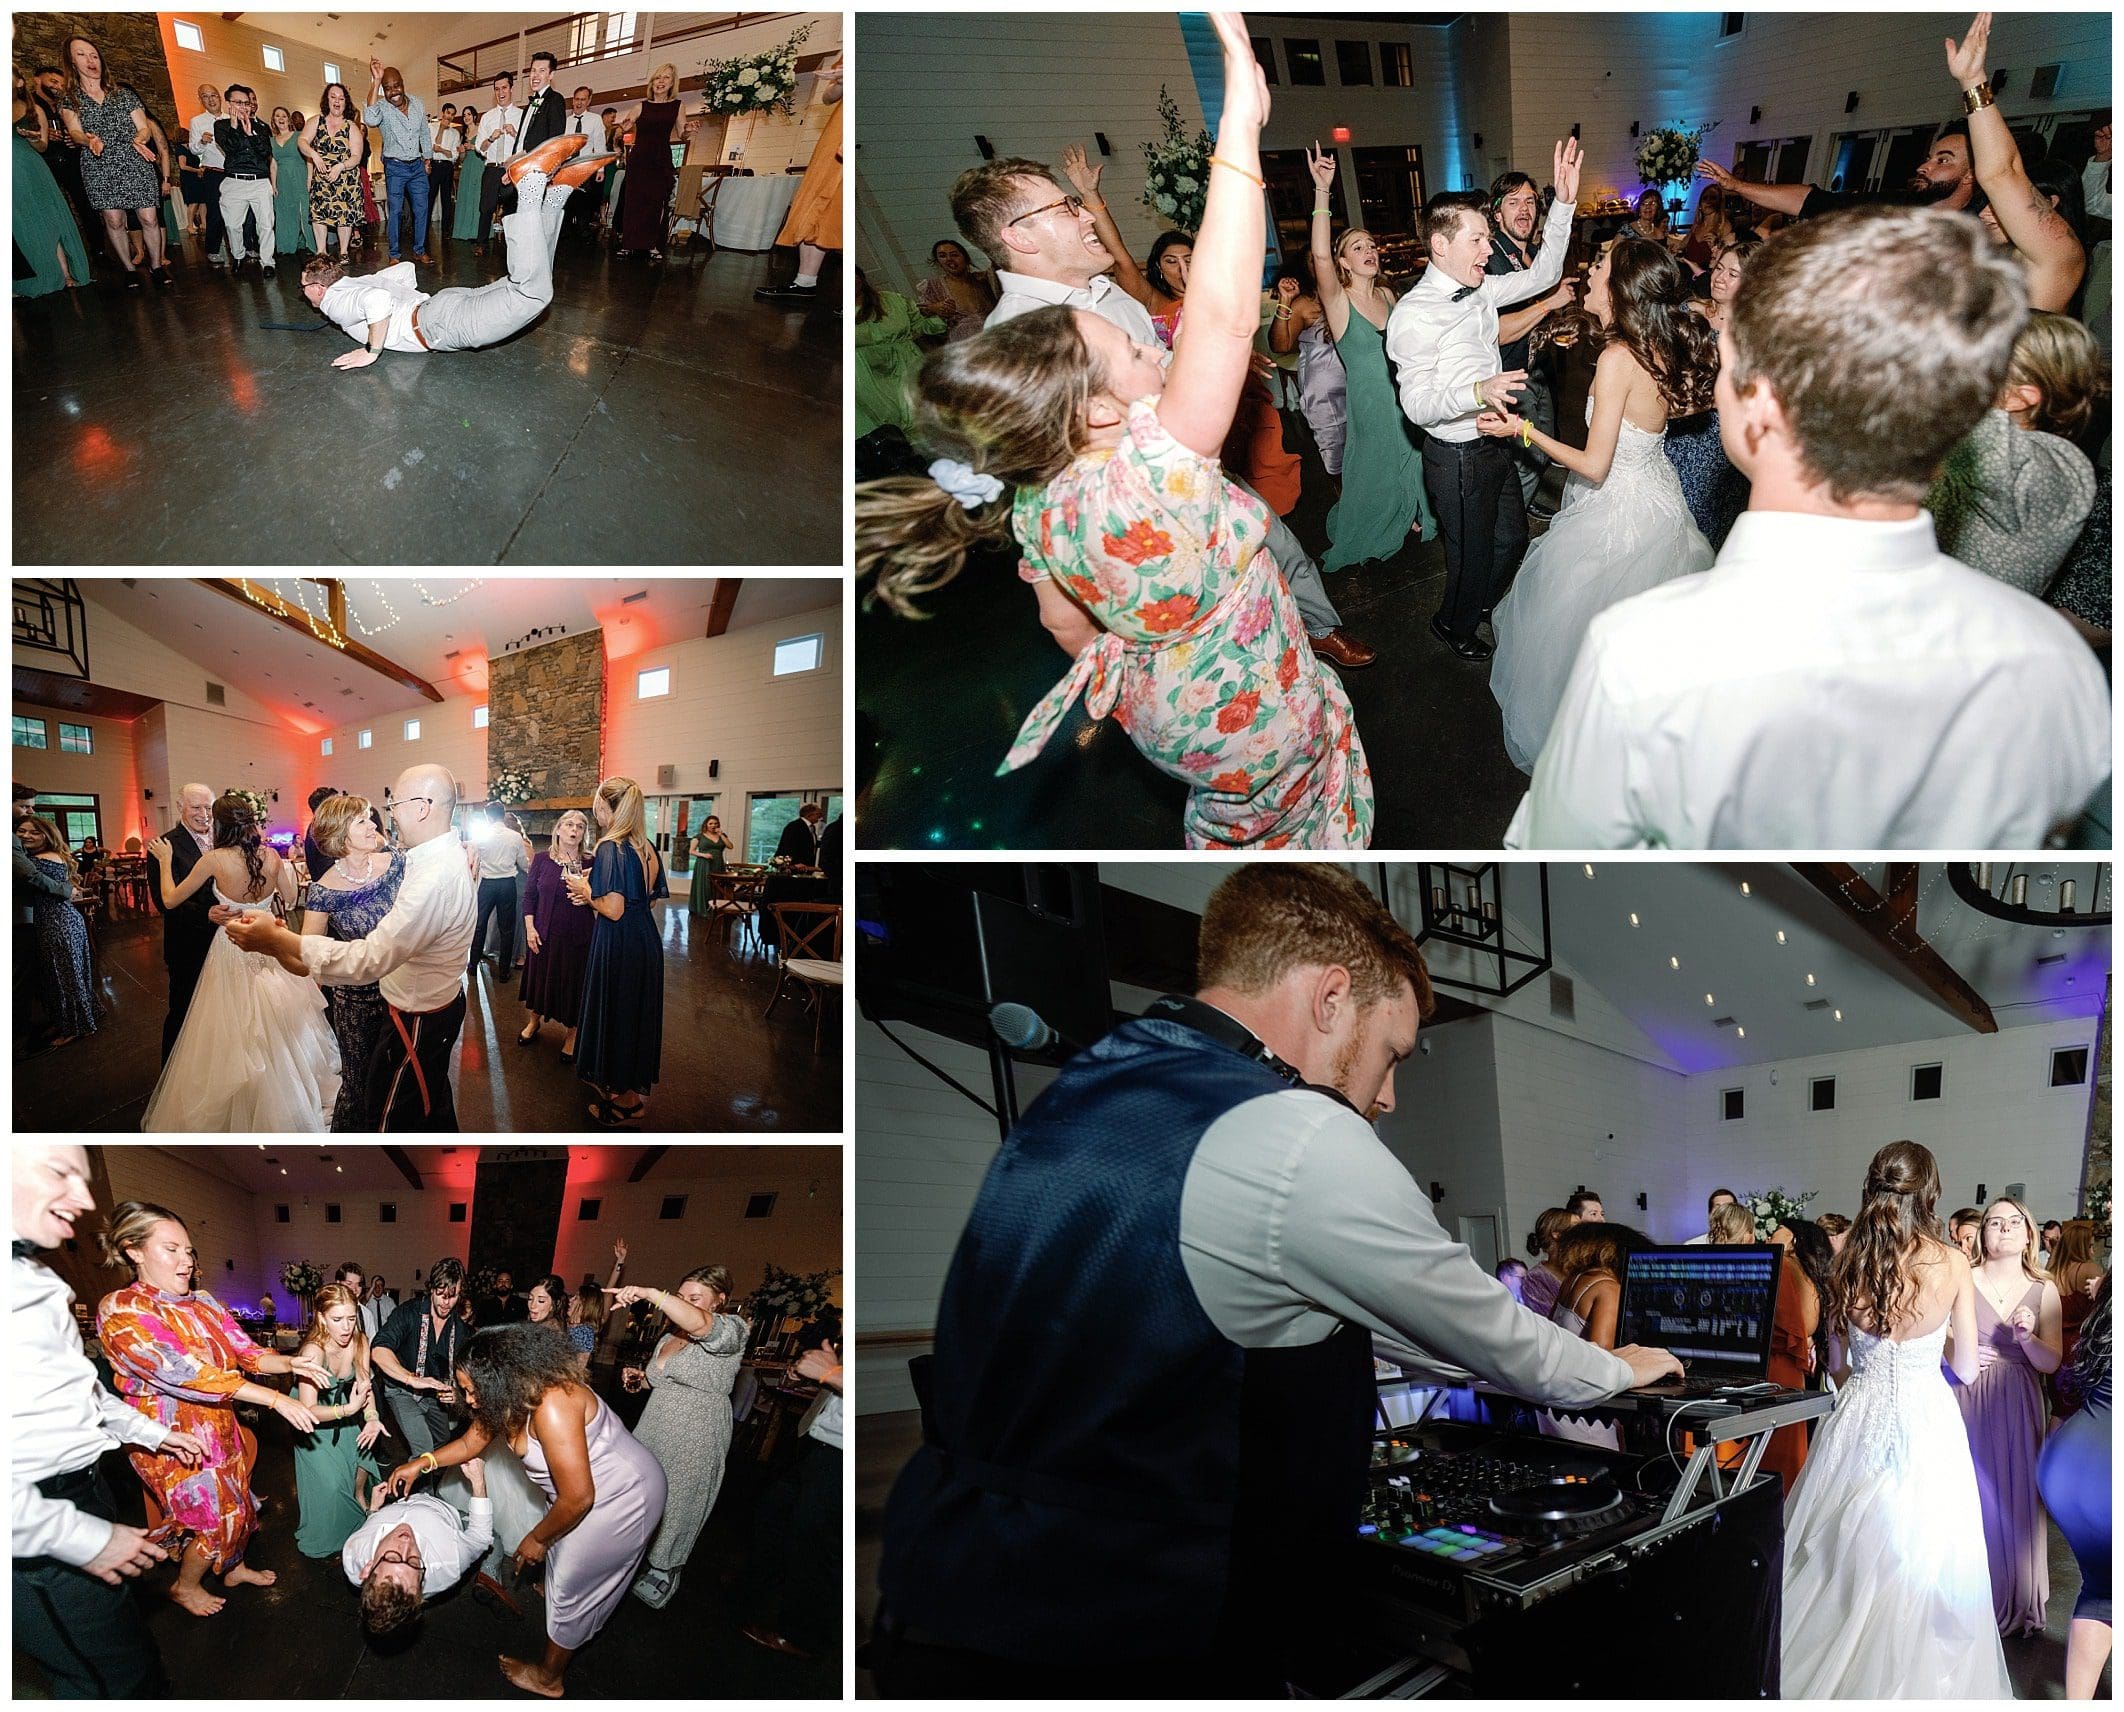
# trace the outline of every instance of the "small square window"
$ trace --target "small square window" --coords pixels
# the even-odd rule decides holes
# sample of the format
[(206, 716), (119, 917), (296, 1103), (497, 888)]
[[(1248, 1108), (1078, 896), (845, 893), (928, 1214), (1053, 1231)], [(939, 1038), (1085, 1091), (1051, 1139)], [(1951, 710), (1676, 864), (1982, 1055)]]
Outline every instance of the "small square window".
[(412, 719), (404, 722), (403, 731), (404, 741), (415, 741), (419, 739), (421, 734), (421, 722), (417, 719)]
[(1910, 1098), (1914, 1101), (1936, 1100), (1942, 1098), (1943, 1066), (1937, 1063), (1913, 1067)]
[(62, 752), (88, 754), (93, 752), (92, 730), (88, 726), (60, 722), (60, 748)]
[(396, 1203), (379, 1203), (379, 1223), (392, 1224), (396, 1223)]
[(1379, 47), (1382, 73), (1381, 82), (1384, 87), (1408, 88), (1413, 86), (1411, 47), (1405, 43), (1380, 43)]
[(1836, 1106), (1836, 1082), (1834, 1077), (1814, 1078), (1810, 1083), (1810, 1109), (1816, 1112), (1833, 1111)]
[(1315, 39), (1289, 39), (1285, 44), (1291, 83), (1295, 86), (1325, 86), (1324, 63), (1319, 41)]
[(177, 45), (183, 49), (200, 52), (204, 51), (203, 35), (197, 25), (186, 21), (179, 20), (174, 22), (174, 32)]
[(369, 750), (373, 745), (373, 735), (371, 730), (363, 729), (358, 733), (357, 742), (358, 750)]
[(1338, 41), (1336, 45), (1339, 81), (1345, 86), (1370, 86), (1373, 81), (1370, 44), (1365, 41)]
[(344, 82), (340, 68), (335, 62), (325, 61), (323, 65), (323, 76), (325, 85)]
[(773, 675), (777, 677), (816, 670), (822, 664), (824, 633), (813, 634), (787, 639), (777, 643), (774, 656)]
[(659, 1214), (659, 1220), (678, 1220), (683, 1218), (688, 1197), (682, 1195), (663, 1197)]
[(290, 1206), (286, 1204), (275, 1204), (275, 1211), (276, 1223), (287, 1224), (291, 1222)]
[(1724, 1121), (1734, 1121), (1742, 1119), (1744, 1115), (1744, 1088), (1730, 1088), (1722, 1091), (1722, 1112)]
[(333, 739), (327, 738), (321, 741), (321, 756), (330, 757), (334, 751)]
[(43, 750), (48, 748), (48, 728), (42, 719), (19, 715), (13, 715), (13, 746)]
[(449, 1202), (449, 1222), (453, 1224), (461, 1224), (467, 1222), (468, 1212), (468, 1203)]
[(638, 672), (637, 687), (637, 699), (649, 699), (668, 695), (670, 687), (670, 669), (666, 667)]
[(1266, 85), (1275, 86), (1279, 81), (1271, 39), (1263, 36), (1251, 36), (1250, 41), (1256, 60), (1262, 70)]
[(278, 73), (285, 72), (284, 54), (280, 47), (268, 44), (263, 46), (263, 62), (266, 69)]
[(327, 1203), (325, 1209), (327, 1224), (338, 1224), (342, 1222), (342, 1209), (340, 1204), (334, 1203)]
[(778, 1196), (772, 1192), (749, 1195), (743, 1216), (747, 1219), (763, 1219), (770, 1216)]
[(473, 726), (474, 730), (487, 729), (489, 725), (489, 707), (484, 704), (473, 709)]
[(1720, 38), (1727, 38), (1740, 34), (1744, 27), (1744, 14), (1721, 14)]
[(598, 1220), (601, 1210), (601, 1198), (585, 1198), (579, 1201), (578, 1216), (580, 1222), (594, 1222)]
[(2086, 1082), (2089, 1052), (2085, 1046), (2055, 1050), (2051, 1057), (2050, 1085), (2054, 1087), (2082, 1085)]

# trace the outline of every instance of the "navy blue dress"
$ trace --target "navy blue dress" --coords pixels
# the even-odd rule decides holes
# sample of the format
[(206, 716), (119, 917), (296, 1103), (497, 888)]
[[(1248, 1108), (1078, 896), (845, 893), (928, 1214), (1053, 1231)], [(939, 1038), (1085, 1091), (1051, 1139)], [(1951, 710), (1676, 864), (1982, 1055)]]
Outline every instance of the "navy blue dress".
[(1715, 552), (1720, 550), (1735, 521), (1747, 508), (1752, 484), (1729, 462), (1721, 442), (1718, 413), (1715, 408), (1696, 416), (1669, 421), (1665, 437), (1665, 453), (1676, 471), (1691, 515)]
[(2073, 1614), (2077, 1618), (2112, 1623), (2112, 1473), (2111, 1372), (2105, 1367), (2091, 1377), (2082, 1407), (2060, 1423), (2045, 1442), (2038, 1461), (2037, 1480), (2042, 1500), (2073, 1553), (2082, 1573), (2082, 1589)]
[(646, 885), (642, 862), (631, 846), (606, 840), (597, 846), (591, 873), (591, 896), (620, 895), (626, 907), (618, 921), (595, 915), (586, 968), (577, 1046), (578, 1077), (611, 1092), (648, 1092), (659, 1076), (664, 981), (661, 936), (651, 902), (669, 896), (661, 863), (653, 887)]
[(45, 998), (55, 1036), (81, 1036), (96, 1031), (102, 1019), (102, 1004), (95, 990), (88, 924), (69, 896), (39, 891), (28, 895), (34, 914), (37, 954), (41, 967)]
[[(380, 1130), (382, 1116), (369, 1105), (366, 1068), (387, 1022), (388, 1008), (377, 984), (324, 987), (328, 1020), (340, 1048), (341, 1078), (331, 1126), (334, 1133)], [(356, 942), (374, 931), (394, 904), (405, 870), (405, 855), (394, 852), (383, 872), (365, 886), (340, 891), (313, 881), (304, 899), (304, 909), (326, 915), (329, 938)]]

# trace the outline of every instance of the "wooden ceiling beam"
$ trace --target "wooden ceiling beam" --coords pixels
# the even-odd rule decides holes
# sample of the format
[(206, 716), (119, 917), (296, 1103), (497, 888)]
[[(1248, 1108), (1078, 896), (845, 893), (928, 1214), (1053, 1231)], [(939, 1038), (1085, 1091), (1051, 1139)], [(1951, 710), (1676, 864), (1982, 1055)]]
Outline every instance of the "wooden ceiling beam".
[(1923, 938), (1918, 920), (1918, 870), (1915, 864), (1890, 864), (1885, 895), (1877, 890), (1852, 866), (1840, 863), (1796, 863), (1793, 869), (1833, 904), (1897, 966), (1907, 971), (1951, 1013), (1980, 1033), (1996, 1033), (1999, 1026), (1987, 1002)]
[(415, 1191), (422, 1191), (425, 1187), (421, 1174), (404, 1148), (396, 1146), (384, 1145), (382, 1151), (389, 1163), (393, 1165)]
[(708, 620), (705, 634), (709, 639), (727, 633), (742, 584), (743, 578), (724, 577), (713, 580)]
[[(339, 594), (338, 619), (334, 621), (343, 644), (334, 651), (437, 704), (445, 700), (444, 694), (417, 673), (376, 653), (347, 634), (340, 620), (344, 618), (344, 590)], [(310, 617), (262, 587), (247, 591), (233, 579), (201, 578), (199, 584), (316, 640)]]
[(638, 1183), (645, 1179), (648, 1174), (668, 1150), (668, 1146), (652, 1146), (644, 1148), (631, 1169), (628, 1180), (631, 1183)]

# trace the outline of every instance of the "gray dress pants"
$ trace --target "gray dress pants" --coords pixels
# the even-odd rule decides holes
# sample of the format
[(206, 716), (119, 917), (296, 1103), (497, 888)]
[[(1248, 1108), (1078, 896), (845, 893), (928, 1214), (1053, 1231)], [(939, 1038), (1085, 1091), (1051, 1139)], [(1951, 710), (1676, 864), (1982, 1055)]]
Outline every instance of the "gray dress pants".
[(528, 171), (518, 183), (518, 209), (503, 219), (507, 248), (507, 276), (483, 287), (445, 289), (420, 306), (420, 331), (432, 351), (472, 350), (499, 343), (534, 321), (552, 301), (552, 262), (569, 189), (550, 187), (542, 176)]
[[(1341, 626), (1340, 616), (1325, 588), (1320, 568), (1285, 522), (1263, 501), (1270, 522), (1264, 545), (1289, 586), (1309, 634), (1317, 637)], [(1249, 485), (1227, 474), (1234, 484), (1258, 500), (1259, 496)]]

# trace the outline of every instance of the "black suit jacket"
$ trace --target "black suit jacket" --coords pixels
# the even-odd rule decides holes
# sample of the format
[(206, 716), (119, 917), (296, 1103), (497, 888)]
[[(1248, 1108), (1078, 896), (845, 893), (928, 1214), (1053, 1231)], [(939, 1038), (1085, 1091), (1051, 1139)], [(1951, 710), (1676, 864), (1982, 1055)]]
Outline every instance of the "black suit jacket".
[(526, 115), (520, 135), (518, 149), (520, 153), (566, 132), (568, 119), (566, 99), (550, 85), (534, 105), (530, 97), (526, 98)]
[(808, 866), (817, 865), (819, 842), (810, 823), (799, 816), (786, 825), (778, 843), (777, 856), (790, 858), (796, 862)]
[[(163, 948), (165, 964), (172, 968), (202, 965), (217, 928), (207, 919), (214, 902), (213, 887), (205, 884), (175, 910), (164, 910), (166, 919)], [(170, 834), (172, 884), (182, 884), (205, 852), (187, 827), (180, 823)], [(163, 909), (158, 880), (160, 867), (150, 858), (148, 864), (148, 891), (156, 909)]]
[(820, 836), (818, 864), (828, 875), (838, 879), (841, 871), (843, 826), (842, 819), (838, 817), (825, 826)]

